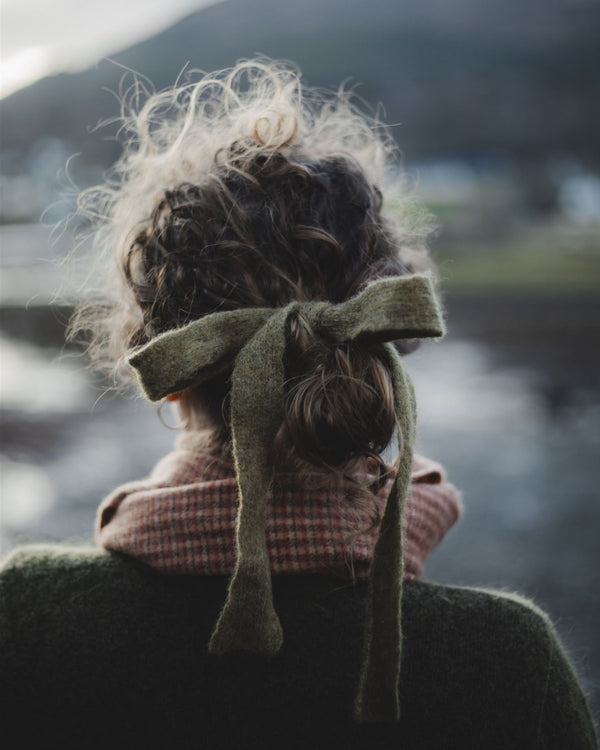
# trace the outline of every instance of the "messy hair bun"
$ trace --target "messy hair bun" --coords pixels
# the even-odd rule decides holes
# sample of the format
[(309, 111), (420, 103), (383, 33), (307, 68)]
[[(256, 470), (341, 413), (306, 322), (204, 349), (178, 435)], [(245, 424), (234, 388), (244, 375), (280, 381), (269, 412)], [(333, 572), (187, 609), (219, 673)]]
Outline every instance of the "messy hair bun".
[[(257, 59), (158, 94), (142, 91), (138, 81), (123, 102), (124, 152), (108, 182), (81, 195), (81, 212), (93, 222), (101, 269), (109, 252), (116, 262), (104, 286), (103, 303), (79, 310), (71, 330), (91, 329), (90, 353), (97, 364), (107, 366), (123, 381), (131, 376), (123, 361), (131, 349), (162, 333), (210, 313), (242, 307), (281, 307), (293, 300), (327, 300), (338, 303), (361, 291), (371, 280), (426, 268), (425, 238), (431, 226), (402, 191), (397, 171), (392, 182), (386, 179), (397, 150), (384, 127), (357, 111), (348, 92), (327, 95), (301, 87), (299, 72), (290, 65)], [(324, 349), (299, 317), (290, 324), (289, 385), (286, 395), (286, 418), (279, 437), (310, 462), (341, 466), (356, 455), (378, 454), (389, 441), (395, 424), (390, 379), (383, 349), (352, 346)], [(223, 440), (227, 438), (226, 405), (230, 384), (226, 375), (193, 390), (197, 405)]]
[(286, 354), (286, 387), (284, 401), (284, 419), (276, 441), (284, 445), (283, 449), (276, 446), (284, 456), (292, 450), (295, 456), (312, 465), (333, 469), (343, 467), (352, 459), (369, 457), (378, 463), (380, 455), (391, 440), (396, 426), (393, 388), (384, 348), (378, 345), (367, 348), (358, 344), (331, 345), (323, 343), (301, 316), (296, 316), (290, 321)]

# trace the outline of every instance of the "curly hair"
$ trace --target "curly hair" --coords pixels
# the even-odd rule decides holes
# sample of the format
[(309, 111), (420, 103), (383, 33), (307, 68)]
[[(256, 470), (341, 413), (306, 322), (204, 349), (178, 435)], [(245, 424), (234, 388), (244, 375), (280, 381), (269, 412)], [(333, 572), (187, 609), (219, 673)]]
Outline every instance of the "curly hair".
[[(82, 193), (80, 211), (93, 220), (97, 252), (103, 263), (112, 255), (111, 271), (106, 279), (102, 303), (81, 307), (72, 323), (72, 333), (91, 330), (90, 352), (95, 363), (109, 368), (125, 381), (131, 375), (122, 365), (128, 352), (160, 333), (215, 311), (252, 306), (280, 307), (293, 300), (326, 300), (338, 302), (351, 297), (376, 278), (399, 275), (428, 266), (425, 241), (432, 226), (407, 195), (397, 171), (389, 181), (398, 152), (388, 132), (379, 122), (360, 113), (347, 91), (329, 94), (302, 87), (299, 72), (289, 64), (258, 59), (160, 93), (145, 92), (138, 81), (123, 99), (122, 114), (123, 153), (106, 184)], [(299, 318), (290, 324), (285, 420), (278, 438), (296, 455), (312, 463), (341, 467), (361, 455), (377, 455), (391, 438), (395, 422), (385, 355), (379, 346), (365, 352), (349, 346), (326, 350)], [(221, 441), (227, 441), (227, 376), (193, 390), (197, 403)], [(384, 211), (384, 196), (394, 213)]]

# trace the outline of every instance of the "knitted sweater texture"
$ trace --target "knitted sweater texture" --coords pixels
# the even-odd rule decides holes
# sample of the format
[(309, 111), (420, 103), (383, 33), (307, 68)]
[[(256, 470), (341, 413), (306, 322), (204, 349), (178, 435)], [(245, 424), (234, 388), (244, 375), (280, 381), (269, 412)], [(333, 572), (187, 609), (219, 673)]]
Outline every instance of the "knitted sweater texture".
[(15, 551), (0, 569), (0, 707), (3, 736), (15, 738), (21, 748), (59, 745), (63, 747), (259, 749), (279, 748), (398, 748), (402, 750), (480, 750), (593, 750), (598, 746), (587, 703), (547, 615), (522, 598), (505, 594), (441, 586), (416, 580), (405, 582), (403, 598), (403, 649), (400, 677), (401, 719), (398, 725), (360, 726), (352, 722), (351, 705), (359, 669), (366, 585), (316, 576), (274, 576), (274, 601), (285, 632), (284, 646), (275, 657), (240, 652), (219, 656), (208, 654), (207, 643), (227, 591), (227, 579), (219, 576), (167, 576), (123, 555), (94, 549), (31, 545)]

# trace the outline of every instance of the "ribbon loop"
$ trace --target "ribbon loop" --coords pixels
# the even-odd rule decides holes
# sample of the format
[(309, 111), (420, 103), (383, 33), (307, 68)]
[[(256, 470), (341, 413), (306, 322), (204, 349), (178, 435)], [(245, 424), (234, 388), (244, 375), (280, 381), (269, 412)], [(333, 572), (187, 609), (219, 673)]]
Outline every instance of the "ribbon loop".
[(156, 401), (168, 395), (205, 382), (231, 367), (239, 352), (273, 314), (273, 310), (269, 308), (246, 308), (230, 311), (216, 312), (194, 321), (181, 328), (172, 330), (158, 336), (129, 356), (128, 362), (137, 372), (140, 383), (147, 398), (151, 401)]
[(335, 305), (325, 303), (316, 312), (317, 316), (316, 325), (322, 335), (337, 344), (359, 341), (367, 344), (387, 342), (404, 338), (427, 338), (444, 336), (444, 328), (440, 310), (431, 281), (427, 276), (416, 275), (405, 277), (385, 278), (372, 282), (358, 295), (342, 303)]

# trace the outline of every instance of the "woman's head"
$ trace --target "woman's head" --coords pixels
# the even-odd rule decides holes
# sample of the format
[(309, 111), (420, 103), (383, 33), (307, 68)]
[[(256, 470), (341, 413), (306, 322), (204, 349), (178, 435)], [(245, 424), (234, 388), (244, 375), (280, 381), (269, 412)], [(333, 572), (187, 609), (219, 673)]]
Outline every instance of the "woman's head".
[[(83, 310), (74, 326), (93, 328), (92, 354), (122, 374), (122, 359), (133, 347), (209, 313), (243, 307), (281, 307), (293, 300), (328, 300), (336, 303), (353, 296), (375, 278), (401, 275), (423, 264), (423, 240), (428, 228), (420, 215), (395, 192), (395, 218), (385, 209), (386, 173), (396, 150), (382, 127), (357, 112), (346, 92), (328, 96), (302, 88), (298, 72), (288, 65), (256, 60), (163, 93), (148, 96), (144, 104), (137, 107), (138, 88), (125, 100), (123, 126), (127, 142), (111, 183), (82, 194), (82, 210), (99, 218), (97, 236), (100, 247), (109, 247), (116, 262), (107, 285), (109, 301), (101, 315)], [(366, 353), (344, 347), (328, 352), (299, 319), (290, 326), (290, 343), (286, 366), (290, 382), (286, 398), (294, 422), (282, 427), (282, 440), (298, 444), (320, 435), (341, 446), (326, 459), (340, 465), (357, 454), (379, 451), (393, 431), (389, 378), (385, 374), (385, 357), (377, 347)], [(226, 376), (193, 391), (185, 403), (203, 415), (224, 441), (227, 437), (226, 407), (229, 384)], [(318, 378), (324, 389), (320, 395), (306, 386), (309, 378)], [(380, 405), (377, 430), (373, 431), (373, 399)], [(321, 448), (304, 451), (309, 459), (323, 454)], [(337, 419), (343, 405), (353, 404), (343, 419)], [(299, 408), (299, 393), (305, 394), (303, 410)], [(341, 434), (355, 436), (345, 442)]]

